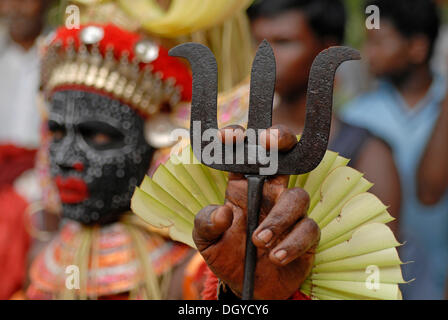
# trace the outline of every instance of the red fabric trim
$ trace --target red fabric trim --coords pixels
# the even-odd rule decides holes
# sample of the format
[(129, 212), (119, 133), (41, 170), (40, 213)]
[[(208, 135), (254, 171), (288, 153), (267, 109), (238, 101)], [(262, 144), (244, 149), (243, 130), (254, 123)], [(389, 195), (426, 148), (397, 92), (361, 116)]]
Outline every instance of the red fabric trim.
[(23, 173), (28, 170), (34, 167), (35, 159), (36, 154), (37, 150), (26, 149), (10, 144), (6, 145), (0, 145), (0, 188), (5, 186), (10, 185)]
[(25, 296), (24, 299), (27, 300), (52, 300), (52, 295), (49, 293), (47, 293), (39, 289), (32, 283), (28, 286), (28, 287), (25, 294), (23, 295)]
[[(202, 296), (203, 300), (217, 300), (217, 293), (219, 281), (215, 274), (208, 268), (207, 267), (205, 271), (206, 273), (206, 278), (204, 286), (204, 290), (202, 292)], [(311, 298), (306, 295), (299, 290), (298, 290), (287, 300), (311, 300)]]
[(0, 300), (8, 299), (16, 292), (21, 289), (26, 273), (26, 258), (28, 250), (30, 246), (30, 238), (25, 228), (25, 211), (29, 204), (20, 195), (16, 193), (12, 186), (8, 186), (0, 190)]
[(208, 268), (206, 268), (205, 271), (206, 275), (206, 279), (204, 284), (204, 288), (202, 292), (202, 299), (205, 300), (217, 300), (217, 295), (218, 283), (219, 281), (215, 274)]
[(299, 290), (297, 290), (289, 300), (311, 300), (311, 298), (303, 293)]

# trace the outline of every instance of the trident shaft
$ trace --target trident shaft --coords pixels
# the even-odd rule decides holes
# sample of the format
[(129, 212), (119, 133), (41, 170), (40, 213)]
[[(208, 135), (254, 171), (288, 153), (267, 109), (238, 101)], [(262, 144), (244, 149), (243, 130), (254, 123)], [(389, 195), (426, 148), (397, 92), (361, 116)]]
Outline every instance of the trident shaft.
[[(245, 174), (248, 181), (248, 208), (246, 250), (243, 290), (243, 299), (248, 300), (253, 298), (254, 285), (257, 251), (251, 240), (252, 235), (258, 225), (263, 186), (266, 176), (259, 175), (260, 169), (268, 166), (257, 159), (253, 161), (248, 152), (258, 147), (258, 129), (266, 129), (272, 126), (272, 114), (276, 75), (276, 63), (273, 51), (269, 43), (265, 40), (260, 45), (253, 63), (251, 76), (250, 103), (248, 125), (248, 129), (254, 129), (257, 133), (256, 145), (250, 145), (247, 139), (244, 143), (244, 160), (237, 163), (233, 149), (231, 155), (226, 156), (226, 147), (222, 145), (222, 160), (218, 163), (205, 163), (202, 156), (202, 151), (209, 142), (202, 140), (203, 134), (208, 129), (218, 129), (217, 114), (217, 77), (218, 73), (216, 60), (212, 52), (205, 46), (195, 43), (185, 43), (170, 50), (170, 56), (185, 57), (190, 63), (193, 74), (193, 92), (191, 114), (191, 129), (195, 121), (201, 121), (201, 132), (189, 131), (194, 154), (205, 165), (218, 170)], [(327, 149), (329, 138), (332, 114), (334, 77), (337, 69), (344, 61), (361, 59), (358, 51), (347, 47), (333, 47), (321, 52), (314, 61), (310, 73), (307, 96), (305, 129), (300, 140), (291, 151), (278, 154), (278, 171), (272, 174), (291, 175), (303, 174), (313, 170), (321, 161)], [(229, 164), (229, 156), (236, 160)], [(202, 141), (198, 146), (194, 141)]]

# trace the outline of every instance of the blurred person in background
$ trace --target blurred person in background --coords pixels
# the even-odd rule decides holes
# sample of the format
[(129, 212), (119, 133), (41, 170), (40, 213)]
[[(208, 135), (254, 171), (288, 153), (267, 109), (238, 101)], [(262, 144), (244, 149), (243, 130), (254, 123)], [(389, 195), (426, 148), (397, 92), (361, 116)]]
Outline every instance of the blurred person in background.
[[(429, 194), (430, 183), (424, 182), (419, 184), (417, 180), (418, 167), (426, 146), (432, 144), (431, 134), (442, 109), (441, 105), (446, 93), (446, 83), (444, 77), (431, 71), (430, 63), (439, 29), (440, 20), (435, 2), (428, 0), (371, 0), (365, 4), (379, 6), (381, 16), (380, 29), (368, 30), (363, 56), (368, 60), (370, 71), (379, 81), (375, 89), (355, 99), (345, 110), (343, 119), (351, 124), (363, 127), (388, 142), (392, 149), (398, 168), (402, 185), (403, 199), (399, 230), (400, 240), (405, 244), (401, 249), (401, 257), (404, 262), (413, 262), (403, 266), (404, 278), (416, 280), (402, 286), (404, 299), (443, 299), (448, 262), (448, 199), (445, 192), (437, 196)], [(431, 165), (434, 175), (439, 175), (446, 164), (438, 165), (432, 161)], [(432, 176), (423, 174), (427, 180)], [(418, 196), (420, 188), (420, 200)]]
[[(428, 206), (435, 205), (442, 201), (446, 194), (448, 187), (448, 94), (442, 104), (440, 113), (429, 142), (420, 163), (418, 171), (418, 196), (421, 202)], [(447, 77), (448, 72), (447, 68), (448, 62), (448, 26), (446, 23), (446, 11), (445, 13), (445, 22), (441, 29), (435, 50), (435, 54), (432, 61), (433, 68)], [(444, 0), (438, 0), (441, 9), (447, 11), (448, 7), (448, 1)], [(448, 271), (445, 286), (445, 299), (448, 299)]]
[[(442, 104), (441, 111), (429, 142), (427, 146), (419, 166), (417, 179), (418, 177), (418, 197), (423, 204), (430, 206), (443, 202), (446, 197), (446, 193), (448, 186), (448, 100), (448, 96)], [(448, 299), (448, 272), (445, 284), (445, 299)]]
[[(277, 61), (277, 80), (276, 85), (277, 101), (274, 110), (273, 120), (274, 124), (285, 124), (294, 130), (296, 134), (302, 133), (305, 123), (305, 107), (309, 73), (315, 57), (323, 50), (329, 47), (342, 44), (344, 36), (346, 17), (343, 1), (327, 0), (265, 0), (256, 2), (249, 10), (254, 38), (258, 43), (267, 38), (273, 48)], [(390, 207), (390, 212), (396, 219), (400, 210), (400, 187), (398, 173), (389, 146), (380, 139), (371, 134), (368, 130), (333, 119), (329, 149), (339, 152), (342, 156), (351, 159), (351, 166), (364, 173), (367, 178), (375, 184), (371, 191)], [(396, 233), (397, 225), (395, 220), (390, 226)]]
[(45, 11), (48, 0), (1, 0), (6, 27), (0, 37), (0, 71), (2, 75), (0, 82), (0, 143), (4, 144), (9, 143), (24, 147), (37, 147), (39, 140), (39, 117), (36, 105), (36, 98), (38, 90), (39, 76), (39, 59), (36, 42), (44, 27), (45, 21)]
[(36, 42), (44, 27), (45, 10), (49, 1), (45, 0), (0, 0), (0, 11), (3, 21), (0, 31), (0, 105), (0, 299), (7, 299), (22, 286), (25, 276), (26, 258), (30, 243), (30, 238), (25, 228), (25, 212), (28, 204), (34, 200), (36, 196), (32, 186), (30, 171), (34, 165), (36, 151), (39, 141), (39, 127), (40, 119), (36, 102), (39, 83), (39, 59)]

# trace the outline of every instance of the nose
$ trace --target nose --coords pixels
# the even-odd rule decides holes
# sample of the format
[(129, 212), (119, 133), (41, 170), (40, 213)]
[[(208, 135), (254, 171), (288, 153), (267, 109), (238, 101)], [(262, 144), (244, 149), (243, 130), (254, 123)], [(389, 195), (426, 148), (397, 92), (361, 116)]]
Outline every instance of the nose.
[(68, 132), (64, 139), (56, 151), (54, 155), (55, 159), (54, 159), (56, 164), (61, 170), (66, 171), (74, 170), (79, 172), (83, 172), (85, 168), (85, 163), (79, 159), (82, 159), (79, 149), (76, 145), (76, 139), (74, 135), (70, 132)]

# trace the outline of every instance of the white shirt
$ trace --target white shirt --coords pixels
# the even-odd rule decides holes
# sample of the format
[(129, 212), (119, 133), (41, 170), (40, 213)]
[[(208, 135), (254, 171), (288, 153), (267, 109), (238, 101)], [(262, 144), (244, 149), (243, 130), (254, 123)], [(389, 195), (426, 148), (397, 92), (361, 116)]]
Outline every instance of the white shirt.
[(38, 146), (40, 139), (39, 131), (40, 123), (40, 118), (37, 106), (37, 96), (39, 84), (40, 70), (38, 51), (36, 46), (27, 51), (17, 44), (10, 40), (8, 35), (0, 34), (0, 144), (10, 143), (25, 147), (34, 147)]

